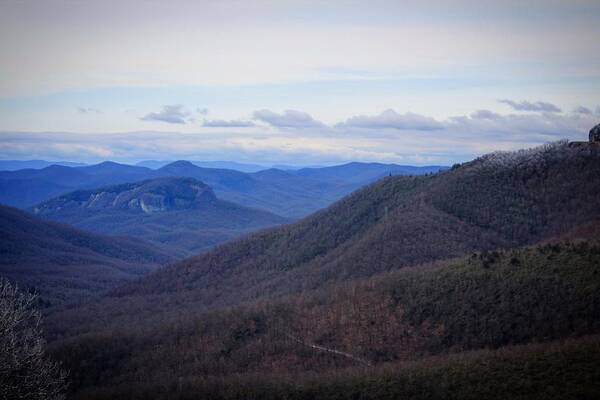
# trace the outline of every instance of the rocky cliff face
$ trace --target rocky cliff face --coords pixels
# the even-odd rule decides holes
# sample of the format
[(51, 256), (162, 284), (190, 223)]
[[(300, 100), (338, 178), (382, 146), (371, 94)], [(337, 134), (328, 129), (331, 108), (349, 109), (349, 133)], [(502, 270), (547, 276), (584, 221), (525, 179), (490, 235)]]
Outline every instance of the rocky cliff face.
[(600, 124), (598, 124), (590, 130), (589, 135), (589, 141), (592, 143), (600, 143)]
[(133, 211), (149, 214), (172, 210), (189, 209), (212, 203), (216, 198), (211, 188), (203, 183), (191, 178), (161, 178), (142, 182), (113, 186), (90, 191), (80, 191), (65, 195), (42, 204), (34, 208), (34, 213), (42, 215), (56, 211), (68, 209), (75, 210), (102, 210), (117, 209)]

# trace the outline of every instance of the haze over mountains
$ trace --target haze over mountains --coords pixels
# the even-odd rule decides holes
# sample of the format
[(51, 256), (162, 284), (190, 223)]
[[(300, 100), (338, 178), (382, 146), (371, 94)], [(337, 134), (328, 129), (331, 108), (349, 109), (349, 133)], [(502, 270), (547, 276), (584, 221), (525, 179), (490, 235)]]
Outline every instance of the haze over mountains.
[[(260, 171), (266, 169), (273, 168), (285, 170), (296, 170), (304, 168), (321, 168), (321, 166), (314, 165), (308, 166), (299, 166), (280, 164), (269, 166), (264, 165), (231, 161), (199, 161), (191, 160), (190, 162), (195, 165), (208, 168), (230, 169), (238, 171), (251, 173)], [(22, 169), (40, 169), (51, 165), (78, 166), (92, 165), (92, 163), (81, 163), (65, 161), (29, 160), (0, 160), (0, 171), (12, 171)], [(135, 163), (136, 166), (146, 167), (152, 169), (158, 169), (177, 160), (144, 160)]]
[(83, 163), (70, 162), (66, 161), (57, 161), (35, 160), (0, 160), (0, 171), (13, 171), (23, 169), (39, 169), (47, 167), (53, 165), (70, 166), (75, 167), (87, 165)]

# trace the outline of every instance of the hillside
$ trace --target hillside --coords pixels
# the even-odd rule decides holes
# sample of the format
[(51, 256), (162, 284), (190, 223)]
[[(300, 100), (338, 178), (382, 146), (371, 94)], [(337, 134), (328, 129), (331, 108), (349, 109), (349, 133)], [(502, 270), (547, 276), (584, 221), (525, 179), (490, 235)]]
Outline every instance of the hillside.
[(339, 181), (348, 184), (363, 184), (381, 178), (390, 174), (397, 175), (420, 175), (437, 172), (446, 168), (442, 166), (431, 166), (419, 167), (393, 164), (371, 163), (363, 163), (354, 162), (336, 166), (316, 168), (304, 168), (293, 171), (288, 171), (295, 175), (323, 181)]
[(118, 184), (135, 182), (163, 177), (189, 177), (197, 179), (211, 186), (219, 198), (249, 207), (262, 209), (282, 216), (296, 218), (306, 215), (328, 205), (359, 187), (390, 173), (400, 173), (421, 174), (436, 170), (437, 167), (405, 167), (392, 165), (355, 163), (337, 167), (333, 170), (324, 168), (321, 175), (318, 169), (311, 169), (309, 173), (294, 171), (271, 170), (252, 173), (246, 173), (231, 169), (199, 167), (188, 161), (176, 161), (155, 170), (149, 168), (106, 162), (95, 165), (74, 168), (55, 165), (40, 169), (27, 169), (16, 171), (0, 171), (0, 203), (25, 208), (75, 190), (88, 190)]
[(286, 222), (286, 219), (265, 211), (240, 206), (217, 198), (211, 188), (205, 184), (192, 178), (158, 178), (151, 180), (106, 187), (98, 189), (73, 192), (39, 204), (32, 209), (35, 214), (44, 218), (71, 224), (79, 228), (101, 233), (133, 236), (176, 249), (183, 254), (187, 254), (197, 252), (250, 231)]
[[(171, 398), (169, 394), (184, 382), (185, 388), (181, 398), (263, 398), (274, 392), (273, 398), (338, 398), (378, 390), (374, 398), (396, 398), (399, 393), (414, 396), (424, 391), (449, 390), (457, 393), (457, 398), (505, 398), (507, 393), (528, 393), (527, 398), (565, 398), (566, 393), (581, 394), (600, 393), (595, 366), (600, 359), (599, 336), (584, 337), (600, 333), (600, 246), (581, 242), (539, 246), (502, 252), (486, 252), (424, 268), (408, 268), (339, 286), (264, 303), (216, 310), (197, 315), (174, 310), (178, 317), (175, 323), (164, 321), (145, 327), (143, 314), (130, 315), (127, 324), (113, 320), (113, 328), (106, 330), (99, 326), (84, 335), (54, 342), (53, 352), (74, 374), (74, 384), (81, 398)], [(336, 381), (337, 391), (322, 390)], [(547, 389), (558, 380), (567, 385)], [(119, 298), (111, 307), (118, 307), (125, 299)], [(512, 382), (509, 389), (500, 382), (507, 380)], [(524, 369), (531, 380), (521, 378)], [(71, 319), (62, 322), (69, 327)]]
[[(557, 144), (525, 152), (488, 155), (449, 171), (428, 176), (388, 177), (343, 199), (327, 209), (316, 213), (294, 224), (249, 236), (208, 253), (182, 262), (121, 290), (120, 294), (143, 293), (175, 293), (179, 297), (191, 296), (202, 304), (230, 304), (255, 298), (318, 287), (328, 283), (363, 277), (407, 266), (461, 255), (473, 251), (518, 246), (536, 242), (600, 218), (600, 149), (594, 146), (571, 147), (566, 144)], [(232, 295), (215, 297), (215, 290)]]
[(19, 283), (22, 287), (40, 291), (42, 301), (46, 305), (54, 305), (67, 302), (73, 302), (109, 289), (122, 282), (144, 274), (175, 259), (171, 252), (131, 238), (102, 236), (81, 231), (63, 224), (45, 221), (19, 210), (0, 205), (0, 274)]

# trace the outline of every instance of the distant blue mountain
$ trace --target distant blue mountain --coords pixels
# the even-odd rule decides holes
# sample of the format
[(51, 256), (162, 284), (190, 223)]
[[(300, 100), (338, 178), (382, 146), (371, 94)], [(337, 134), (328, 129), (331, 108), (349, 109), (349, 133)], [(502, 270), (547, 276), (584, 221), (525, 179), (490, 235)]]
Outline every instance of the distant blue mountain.
[(392, 164), (351, 162), (346, 164), (328, 167), (312, 168), (304, 168), (293, 171), (292, 173), (298, 176), (307, 177), (314, 179), (340, 181), (346, 183), (357, 184), (361, 185), (367, 182), (375, 180), (387, 175), (419, 175), (437, 172), (448, 168), (443, 166), (412, 166)]
[[(227, 161), (189, 161), (193, 164), (200, 167), (210, 168), (227, 169), (250, 173), (259, 171), (269, 168), (263, 165), (242, 163)], [(153, 169), (158, 169), (173, 162), (171, 161), (145, 160), (147, 161), (141, 161), (135, 164), (137, 166), (141, 166)]]
[(39, 169), (47, 167), (51, 165), (57, 165), (73, 167), (82, 166), (87, 164), (73, 162), (63, 161), (57, 161), (35, 160), (0, 160), (0, 171), (13, 171), (23, 169)]

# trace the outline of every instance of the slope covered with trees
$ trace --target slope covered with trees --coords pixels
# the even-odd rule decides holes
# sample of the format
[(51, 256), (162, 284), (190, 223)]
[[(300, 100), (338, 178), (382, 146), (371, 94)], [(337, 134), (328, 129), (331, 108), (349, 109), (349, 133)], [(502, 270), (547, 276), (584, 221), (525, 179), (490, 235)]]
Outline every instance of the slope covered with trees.
[[(294, 395), (298, 398), (330, 398), (335, 392), (322, 391), (323, 386), (335, 382), (343, 393), (366, 393), (368, 387), (381, 386), (379, 390), (391, 398), (398, 391), (416, 396), (419, 390), (441, 390), (448, 384), (459, 394), (468, 392), (471, 380), (480, 381), (477, 394), (485, 395), (487, 386), (500, 387), (494, 377), (520, 382), (532, 394), (538, 386), (553, 385), (554, 374), (582, 375), (567, 387), (575, 393), (598, 393), (600, 387), (589, 369), (600, 357), (599, 337), (582, 338), (600, 333), (600, 245), (583, 241), (575, 243), (557, 243), (499, 252), (485, 252), (427, 267), (408, 268), (362, 280), (272, 301), (211, 311), (198, 315), (182, 312), (175, 321), (145, 325), (143, 315), (130, 316), (128, 325), (120, 322), (105, 330), (99, 324), (88, 333), (53, 342), (53, 353), (73, 371), (75, 388), (88, 396), (94, 393), (100, 398), (143, 397), (159, 387), (175, 389), (185, 381), (182, 399), (209, 393), (217, 398), (258, 398), (272, 391), (282, 397)], [(548, 343), (542, 346), (500, 352), (469, 353), (477, 350), (508, 348), (533, 342)], [(519, 362), (526, 362), (538, 383), (524, 381)], [(559, 342), (568, 338), (581, 338), (566, 346)], [(425, 380), (437, 378), (443, 381), (432, 385)], [(414, 383), (408, 370), (420, 377)], [(323, 377), (315, 381), (310, 372)], [(306, 374), (300, 384), (297, 374)], [(557, 393), (566, 394), (563, 387)]]
[(124, 281), (137, 277), (174, 260), (176, 256), (170, 250), (158, 248), (140, 240), (122, 237), (110, 237), (84, 232), (60, 223), (45, 221), (12, 207), (0, 206), (0, 275), (17, 282), (21, 287), (40, 292), (42, 303), (47, 306), (76, 301), (108, 289)]

